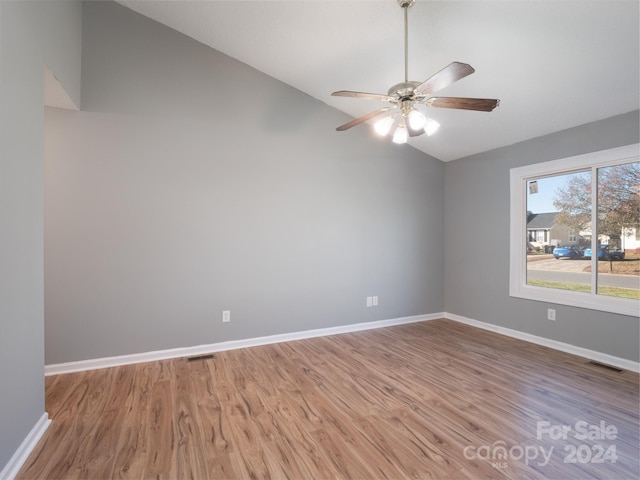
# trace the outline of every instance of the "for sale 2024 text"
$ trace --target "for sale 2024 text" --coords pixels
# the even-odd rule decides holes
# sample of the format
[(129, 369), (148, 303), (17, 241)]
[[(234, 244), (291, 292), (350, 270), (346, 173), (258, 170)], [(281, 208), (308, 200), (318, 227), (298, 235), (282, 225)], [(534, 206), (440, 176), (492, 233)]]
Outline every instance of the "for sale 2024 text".
[(567, 454), (564, 458), (564, 463), (615, 463), (617, 459), (616, 445), (607, 443), (616, 440), (618, 433), (617, 426), (601, 421), (597, 424), (591, 424), (582, 420), (572, 425), (562, 424), (552, 424), (547, 421), (537, 421), (537, 439), (541, 440), (547, 438), (553, 440), (567, 440), (571, 438), (586, 443), (578, 444), (568, 444), (563, 449)]

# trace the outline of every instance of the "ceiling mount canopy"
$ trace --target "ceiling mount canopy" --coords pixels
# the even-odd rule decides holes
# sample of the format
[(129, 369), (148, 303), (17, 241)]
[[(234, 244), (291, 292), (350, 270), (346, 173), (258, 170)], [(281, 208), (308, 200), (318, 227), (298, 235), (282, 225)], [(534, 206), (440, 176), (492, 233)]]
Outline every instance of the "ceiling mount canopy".
[(390, 87), (386, 95), (343, 90), (334, 92), (331, 95), (389, 102), (391, 106), (384, 107), (358, 118), (338, 127), (336, 131), (344, 131), (381, 115), (388, 114), (374, 125), (375, 131), (379, 134), (384, 136), (390, 133), (393, 127), (397, 124), (392, 139), (394, 143), (406, 143), (409, 138), (425, 134), (429, 136), (436, 132), (440, 125), (436, 120), (427, 117), (415, 107), (422, 104), (428, 107), (446, 108), (490, 112), (499, 105), (499, 100), (493, 99), (450, 97), (434, 97), (430, 95), (475, 72), (470, 65), (459, 62), (453, 62), (423, 82), (408, 81), (408, 9), (414, 5), (416, 0), (397, 0), (399, 5), (404, 10), (404, 81)]

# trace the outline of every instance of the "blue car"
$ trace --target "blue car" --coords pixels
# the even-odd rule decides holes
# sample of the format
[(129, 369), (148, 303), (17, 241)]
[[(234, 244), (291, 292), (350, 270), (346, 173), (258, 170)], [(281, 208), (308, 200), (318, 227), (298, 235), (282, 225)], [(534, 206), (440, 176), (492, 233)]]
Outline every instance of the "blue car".
[[(597, 253), (598, 260), (624, 260), (625, 254), (624, 250), (610, 250), (608, 245), (602, 245), (598, 246)], [(584, 252), (584, 258), (591, 259), (592, 255), (592, 248), (587, 248)]]
[(581, 250), (579, 249), (577, 245), (561, 245), (556, 247), (553, 251), (553, 255), (555, 259), (559, 259), (563, 258), (574, 259), (581, 258), (582, 254)]

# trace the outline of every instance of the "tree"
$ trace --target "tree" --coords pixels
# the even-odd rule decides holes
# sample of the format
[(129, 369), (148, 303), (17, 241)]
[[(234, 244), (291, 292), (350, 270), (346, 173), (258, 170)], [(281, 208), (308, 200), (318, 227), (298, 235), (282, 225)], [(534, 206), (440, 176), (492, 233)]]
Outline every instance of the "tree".
[[(630, 228), (640, 228), (640, 162), (633, 162), (598, 169), (598, 197), (597, 201), (598, 209), (598, 229), (600, 235), (605, 235), (612, 239), (618, 239)], [(568, 176), (565, 188), (557, 188), (554, 205), (560, 212), (556, 218), (557, 222), (566, 225), (576, 232), (588, 229), (591, 221), (591, 172), (582, 172)]]
[(590, 172), (582, 172), (574, 174), (568, 175), (565, 188), (558, 188), (555, 193), (554, 206), (559, 212), (555, 219), (556, 222), (567, 226), (573, 232), (577, 233), (588, 229), (591, 221), (591, 176)]
[(600, 233), (613, 237), (618, 237), (623, 234), (625, 230), (640, 227), (640, 161), (621, 165), (603, 168), (599, 169), (598, 178), (598, 220)]

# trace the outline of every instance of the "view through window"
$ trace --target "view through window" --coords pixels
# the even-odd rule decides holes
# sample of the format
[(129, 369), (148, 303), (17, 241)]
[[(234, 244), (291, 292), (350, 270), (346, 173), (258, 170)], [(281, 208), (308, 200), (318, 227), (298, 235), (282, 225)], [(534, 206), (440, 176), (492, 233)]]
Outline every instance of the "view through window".
[[(591, 288), (591, 274), (587, 273), (590, 263), (576, 260), (586, 260), (584, 253), (591, 245), (591, 233), (589, 229), (591, 221), (591, 171), (572, 173), (532, 179), (527, 182), (527, 213), (526, 226), (528, 242), (527, 249), (527, 284), (544, 287), (589, 292)], [(566, 259), (572, 262), (557, 261)]]
[(640, 164), (637, 145), (602, 152), (512, 169), (511, 182), (512, 195), (511, 222), (511, 266), (510, 295), (521, 297), (633, 314), (640, 312)]
[[(594, 283), (597, 294), (640, 299), (640, 242), (638, 236), (640, 217), (640, 161), (594, 169), (597, 176), (597, 196), (592, 195), (593, 176), (591, 169), (582, 171), (531, 179), (527, 181), (527, 218), (526, 222), (527, 238), (527, 285), (531, 285), (582, 292), (591, 292)], [(593, 252), (592, 205), (597, 205), (596, 239), (595, 248), (597, 253)], [(598, 267), (594, 277), (592, 273), (594, 254), (598, 260)]]

